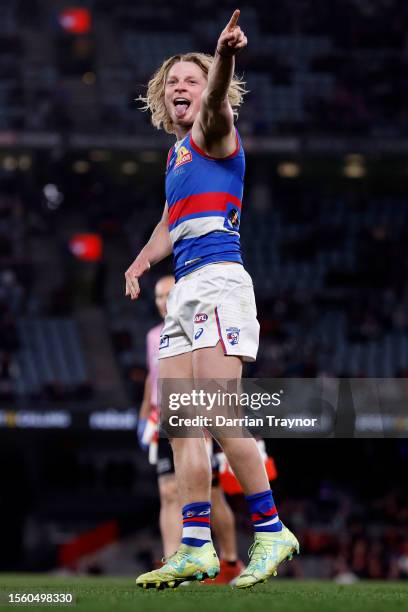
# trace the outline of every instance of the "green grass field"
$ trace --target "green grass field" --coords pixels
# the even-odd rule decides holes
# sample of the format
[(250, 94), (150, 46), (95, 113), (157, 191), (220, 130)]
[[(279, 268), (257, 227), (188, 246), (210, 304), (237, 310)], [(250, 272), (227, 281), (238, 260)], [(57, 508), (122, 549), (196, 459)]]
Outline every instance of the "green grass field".
[[(20, 575), (0, 574), (0, 591), (3, 597), (5, 592), (70, 592), (75, 595), (76, 603), (72, 605), (36, 605), (36, 607), (59, 608), (95, 612), (136, 612), (215, 612), (219, 610), (223, 612), (307, 612), (313, 610), (332, 612), (390, 612), (408, 610), (408, 584), (401, 582), (363, 582), (350, 586), (340, 586), (330, 582), (282, 580), (272, 580), (249, 591), (238, 591), (229, 586), (219, 587), (197, 584), (172, 590), (158, 591), (143, 591), (135, 586), (133, 579), (119, 578), (56, 578), (46, 575)], [(0, 609), (29, 609), (33, 606), (11, 605), (2, 603)]]

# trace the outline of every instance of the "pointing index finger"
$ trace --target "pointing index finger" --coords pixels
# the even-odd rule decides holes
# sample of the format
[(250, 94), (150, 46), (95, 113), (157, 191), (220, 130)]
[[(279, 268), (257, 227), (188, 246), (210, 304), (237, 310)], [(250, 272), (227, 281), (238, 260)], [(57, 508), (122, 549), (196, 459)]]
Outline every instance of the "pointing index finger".
[(236, 25), (238, 21), (240, 14), (240, 10), (238, 9), (236, 9), (233, 14), (227, 26), (228, 31), (232, 31)]

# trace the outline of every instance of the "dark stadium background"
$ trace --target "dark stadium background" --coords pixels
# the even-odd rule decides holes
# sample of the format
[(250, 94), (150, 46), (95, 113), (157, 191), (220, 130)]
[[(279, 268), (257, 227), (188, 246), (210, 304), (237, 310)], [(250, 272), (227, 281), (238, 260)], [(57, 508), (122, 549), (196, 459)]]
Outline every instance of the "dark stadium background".
[[(191, 50), (212, 52), (219, 33), (237, 2), (204, 0), (161, 2), (105, 1), (0, 0), (0, 570), (135, 574), (160, 556), (155, 475), (136, 442), (135, 425), (145, 377), (145, 334), (157, 321), (152, 291), (158, 276), (171, 270), (171, 262), (163, 263), (142, 281), (142, 295), (137, 303), (125, 300), (123, 275), (160, 216), (164, 200), (164, 165), (171, 138), (153, 129), (135, 101), (155, 68), (170, 54)], [(261, 0), (241, 4), (241, 22), (250, 44), (237, 62), (250, 90), (238, 123), (248, 157), (242, 236), (245, 264), (254, 279), (261, 327), (259, 360), (246, 374), (261, 377), (408, 377), (407, 243), (408, 239), (408, 4), (402, 0)], [(280, 474), (274, 488), (281, 514), (301, 538), (303, 554), (290, 570), (296, 577), (406, 578), (408, 574), (407, 429), (399, 439), (380, 439), (268, 440)], [(251, 540), (240, 499), (234, 499), (242, 555)]]

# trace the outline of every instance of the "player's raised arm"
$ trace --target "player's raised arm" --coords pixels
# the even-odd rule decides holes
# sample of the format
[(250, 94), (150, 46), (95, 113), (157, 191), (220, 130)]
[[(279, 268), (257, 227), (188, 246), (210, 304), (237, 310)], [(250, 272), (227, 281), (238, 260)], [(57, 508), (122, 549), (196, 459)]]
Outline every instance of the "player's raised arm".
[(166, 202), (161, 220), (155, 228), (148, 242), (125, 273), (126, 285), (125, 296), (130, 295), (131, 299), (137, 299), (140, 293), (139, 279), (145, 272), (149, 270), (151, 266), (159, 262), (172, 253), (172, 247), (168, 229), (168, 207)]
[(217, 43), (214, 59), (208, 75), (208, 83), (202, 98), (199, 123), (206, 140), (233, 135), (232, 146), (235, 147), (235, 136), (233, 130), (233, 114), (231, 106), (228, 100), (228, 91), (233, 77), (235, 65), (235, 55), (247, 45), (247, 38), (237, 23), (241, 12), (237, 9), (233, 14), (229, 22), (221, 33)]

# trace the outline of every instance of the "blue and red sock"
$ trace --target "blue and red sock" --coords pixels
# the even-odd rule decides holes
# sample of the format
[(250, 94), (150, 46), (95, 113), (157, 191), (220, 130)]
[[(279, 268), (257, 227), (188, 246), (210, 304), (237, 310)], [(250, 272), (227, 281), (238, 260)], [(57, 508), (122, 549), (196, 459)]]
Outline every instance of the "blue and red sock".
[(255, 532), (276, 532), (282, 530), (282, 524), (279, 518), (272, 494), (272, 492), (269, 488), (269, 490), (245, 497), (249, 505), (251, 515), (251, 519)]
[(200, 547), (212, 540), (211, 539), (210, 520), (211, 506), (211, 502), (196, 502), (184, 506), (182, 509), (183, 522), (182, 543), (191, 546)]

